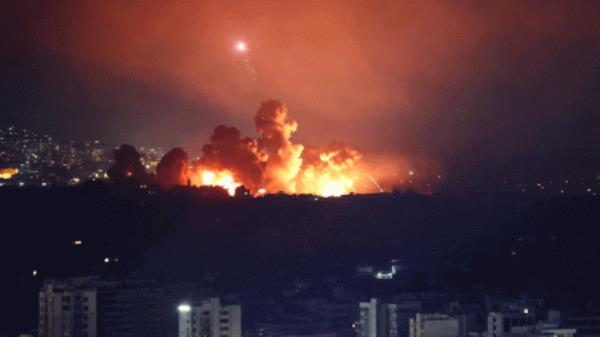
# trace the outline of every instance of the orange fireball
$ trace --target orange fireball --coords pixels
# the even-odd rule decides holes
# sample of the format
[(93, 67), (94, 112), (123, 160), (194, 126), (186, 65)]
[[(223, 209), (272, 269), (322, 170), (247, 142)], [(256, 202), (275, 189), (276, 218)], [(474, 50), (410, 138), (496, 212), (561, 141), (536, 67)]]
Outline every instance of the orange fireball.
[(243, 184), (235, 181), (232, 173), (226, 170), (219, 171), (211, 170), (201, 170), (191, 176), (191, 184), (194, 186), (218, 186), (223, 188), (227, 191), (230, 196), (234, 196), (237, 188)]

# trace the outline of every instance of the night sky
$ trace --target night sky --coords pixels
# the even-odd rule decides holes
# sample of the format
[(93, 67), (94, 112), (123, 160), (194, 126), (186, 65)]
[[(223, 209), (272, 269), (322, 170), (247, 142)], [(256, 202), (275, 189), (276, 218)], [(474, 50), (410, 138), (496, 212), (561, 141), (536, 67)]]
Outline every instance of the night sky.
[[(3, 1), (0, 5), (1, 56), (0, 89), (1, 128), (14, 125), (66, 139), (101, 139), (108, 142), (141, 145), (183, 146), (194, 156), (217, 124), (236, 125), (247, 135), (254, 136), (253, 117), (261, 102), (272, 97), (284, 102), (299, 126), (295, 141), (322, 145), (335, 140), (357, 145), (364, 153), (425, 158), (440, 163), (452, 177), (540, 177), (595, 176), (600, 164), (600, 4), (596, 1), (449, 1), (143, 1)], [(248, 51), (242, 55), (233, 48), (240, 39), (248, 43)]]

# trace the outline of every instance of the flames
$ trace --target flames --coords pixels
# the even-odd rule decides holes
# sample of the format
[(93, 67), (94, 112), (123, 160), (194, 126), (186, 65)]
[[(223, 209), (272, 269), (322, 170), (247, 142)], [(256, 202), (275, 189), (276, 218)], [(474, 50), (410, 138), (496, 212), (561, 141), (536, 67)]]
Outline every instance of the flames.
[(239, 130), (233, 127), (217, 126), (210, 138), (208, 144), (204, 145), (202, 157), (190, 165), (189, 182), (195, 186), (219, 186), (227, 190), (230, 195), (234, 195), (237, 188), (244, 185), (253, 195), (282, 192), (287, 193), (313, 194), (327, 197), (344, 195), (356, 191), (356, 179), (361, 175), (355, 163), (363, 156), (356, 148), (340, 144), (334, 144), (324, 148), (292, 143), (291, 138), (298, 128), (297, 122), (289, 118), (287, 109), (280, 101), (270, 100), (262, 103), (255, 117), (255, 123), (259, 135), (258, 139), (242, 138)]
[(361, 153), (357, 150), (348, 146), (337, 144), (324, 149), (316, 147), (307, 147), (303, 154), (303, 167), (298, 178), (300, 189), (305, 193), (320, 195), (325, 197), (338, 196), (355, 192), (355, 181), (359, 179), (360, 171), (356, 166), (357, 161), (362, 157)]
[(230, 196), (234, 196), (237, 188), (242, 185), (240, 182), (236, 182), (232, 173), (226, 170), (220, 171), (201, 170), (191, 176), (191, 184), (195, 186), (217, 186), (221, 187), (227, 191)]
[(0, 169), (0, 179), (5, 180), (11, 179), (14, 176), (18, 173), (18, 169), (14, 168), (2, 168), (4, 169)]
[(327, 175), (319, 176), (313, 180), (314, 184), (313, 184), (311, 189), (313, 194), (320, 195), (326, 197), (335, 197), (347, 194), (353, 191), (353, 180), (349, 178), (345, 177), (337, 178), (332, 178)]
[[(231, 197), (237, 194), (259, 196), (275, 193), (306, 194), (334, 197), (352, 193), (376, 193), (392, 190), (409, 190), (432, 194), (441, 180), (440, 167), (436, 162), (423, 158), (412, 158), (410, 163), (405, 156), (389, 155), (370, 156), (367, 160), (362, 160), (363, 154), (356, 148), (347, 144), (333, 143), (327, 146), (313, 146), (294, 143), (291, 138), (298, 128), (297, 122), (289, 117), (287, 108), (279, 101), (270, 100), (262, 103), (255, 116), (258, 138), (243, 137), (237, 128), (220, 125), (215, 128), (207, 143), (202, 148), (202, 155), (190, 163), (187, 153), (178, 147), (172, 149), (162, 157), (156, 168), (156, 174), (148, 174), (144, 169), (139, 154), (133, 146), (124, 144), (114, 152), (115, 163), (107, 172), (113, 181), (135, 181), (145, 185), (157, 185), (166, 189), (179, 185), (206, 186), (222, 187)], [(0, 170), (0, 179), (10, 178), (16, 171)]]

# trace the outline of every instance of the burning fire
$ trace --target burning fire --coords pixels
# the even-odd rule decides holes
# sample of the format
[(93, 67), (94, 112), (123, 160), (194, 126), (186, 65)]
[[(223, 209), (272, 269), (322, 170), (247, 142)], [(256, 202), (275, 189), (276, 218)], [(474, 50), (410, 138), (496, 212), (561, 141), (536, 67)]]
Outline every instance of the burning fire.
[[(408, 164), (404, 158), (390, 156), (370, 157), (368, 165), (360, 161), (363, 154), (355, 147), (335, 142), (327, 146), (312, 146), (293, 143), (292, 138), (298, 127), (297, 122), (289, 118), (287, 109), (280, 101), (270, 100), (262, 103), (255, 116), (258, 138), (243, 137), (237, 128), (220, 125), (215, 128), (207, 143), (202, 148), (202, 155), (191, 162), (184, 150), (178, 147), (171, 150), (163, 156), (157, 166), (155, 175), (146, 175), (139, 159), (139, 155), (132, 146), (126, 145), (115, 151), (115, 164), (109, 171), (117, 172), (116, 177), (131, 177), (141, 181), (145, 184), (154, 182), (162, 188), (170, 188), (177, 185), (214, 186), (222, 188), (233, 197), (241, 186), (243, 195), (261, 196), (273, 193), (308, 194), (326, 197), (336, 197), (353, 193), (383, 192), (392, 188), (417, 189), (430, 193), (435, 189), (430, 180), (425, 180), (430, 170), (422, 170), (418, 167), (435, 167), (435, 163), (424, 160), (422, 165)], [(0, 169), (0, 179), (10, 178), (15, 172)], [(437, 173), (437, 181), (442, 177)]]
[(337, 179), (329, 177), (328, 175), (321, 175), (316, 177), (315, 178), (315, 183), (313, 184), (314, 190), (313, 194), (319, 195), (325, 197), (335, 197), (343, 195), (348, 194), (353, 191), (353, 180), (349, 178), (345, 177), (341, 177)]
[(226, 170), (218, 171), (203, 170), (191, 176), (191, 184), (195, 186), (218, 186), (223, 188), (227, 191), (230, 196), (234, 196), (237, 188), (243, 184), (235, 181), (232, 173)]
[(14, 168), (3, 168), (5, 169), (0, 169), (0, 179), (5, 180), (11, 179), (12, 177), (18, 173), (18, 169)]
[[(218, 186), (226, 190), (229, 195), (234, 196), (238, 188), (242, 186), (252, 195), (259, 196), (271, 193), (309, 194), (327, 197), (335, 197), (352, 193), (384, 192), (383, 188), (375, 178), (382, 179), (382, 183), (387, 186), (394, 186), (392, 180), (402, 177), (398, 170), (402, 165), (396, 160), (388, 158), (376, 165), (358, 164), (362, 157), (361, 152), (354, 147), (339, 143), (326, 146), (312, 146), (293, 143), (291, 139), (298, 126), (297, 122), (289, 118), (287, 109), (280, 101), (270, 100), (262, 103), (255, 117), (255, 123), (258, 134), (257, 138), (243, 137), (237, 128), (220, 125), (215, 128), (207, 143), (202, 147), (202, 156), (190, 164), (184, 151), (179, 148), (171, 150), (158, 165), (157, 176), (164, 186), (189, 184), (195, 186)], [(415, 175), (412, 169), (407, 169), (410, 184)]]
[(307, 147), (303, 154), (303, 159), (306, 164), (298, 177), (300, 189), (305, 193), (315, 194), (326, 197), (344, 195), (355, 191), (354, 187), (359, 171), (355, 164), (361, 157), (360, 152), (353, 148), (342, 145), (333, 145), (328, 148)]
[(323, 148), (292, 143), (291, 138), (297, 129), (297, 122), (289, 118), (286, 107), (278, 101), (270, 100), (263, 103), (256, 114), (255, 121), (259, 135), (258, 139), (242, 138), (239, 130), (233, 127), (217, 126), (210, 138), (209, 143), (203, 147), (203, 156), (197, 161), (192, 163), (190, 177), (191, 184), (197, 186), (220, 186), (226, 189), (230, 195), (234, 195), (236, 188), (243, 185), (254, 195), (261, 195), (278, 192), (312, 194), (328, 197), (339, 196), (353, 192), (358, 173), (355, 164), (361, 157), (360, 152), (354, 148), (340, 144), (336, 144)]

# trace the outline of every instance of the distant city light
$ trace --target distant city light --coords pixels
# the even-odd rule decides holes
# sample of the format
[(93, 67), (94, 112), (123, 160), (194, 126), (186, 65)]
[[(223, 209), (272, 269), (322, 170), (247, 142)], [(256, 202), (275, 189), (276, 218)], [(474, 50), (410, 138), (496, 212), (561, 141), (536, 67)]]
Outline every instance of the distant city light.
[(37, 270), (33, 270), (32, 272), (32, 276), (34, 277), (37, 276), (38, 273)]
[(528, 308), (524, 308), (523, 311), (524, 314), (528, 314), (529, 312)]
[(191, 306), (189, 304), (181, 303), (177, 308), (177, 310), (181, 313), (187, 313), (191, 311)]
[(411, 170), (408, 172), (410, 176), (414, 176), (415, 172), (412, 170)]
[(80, 240), (75, 240), (74, 242), (73, 240), (73, 245), (77, 246), (82, 245), (82, 241)]
[(105, 257), (103, 261), (105, 262), (103, 263), (109, 263), (110, 261), (111, 260), (107, 257)]

